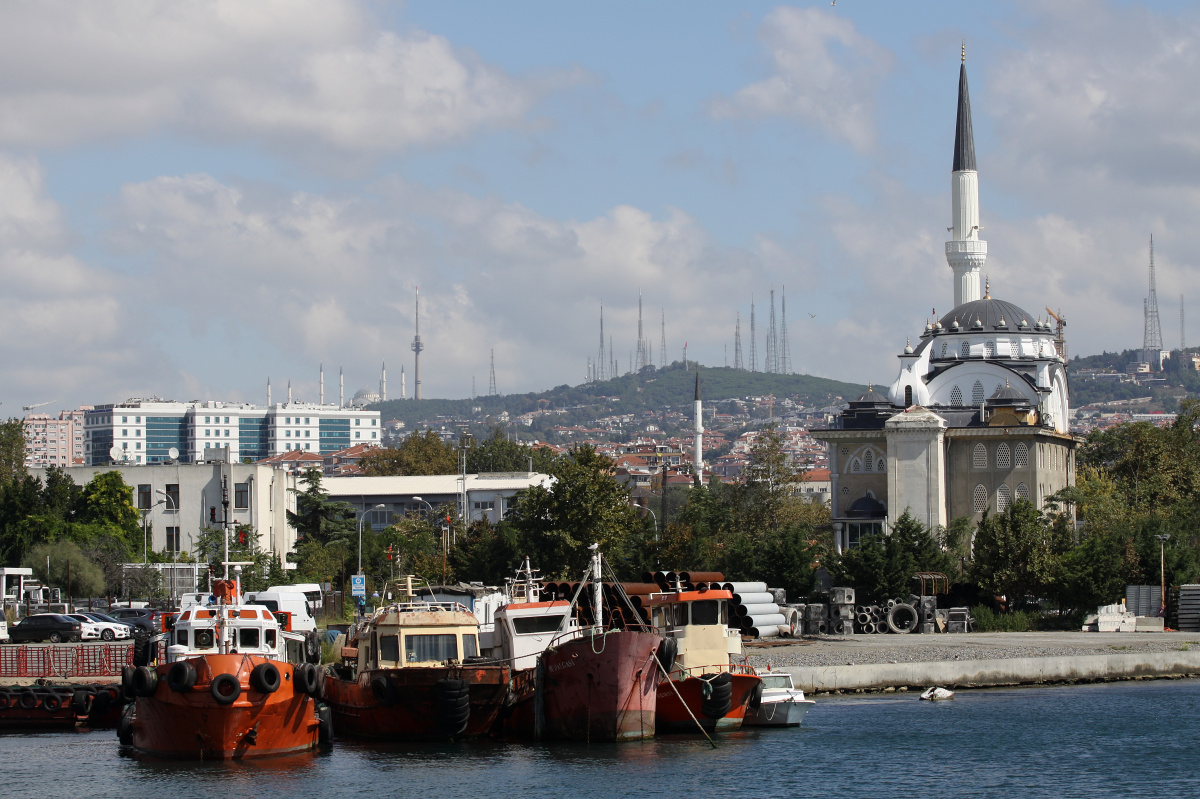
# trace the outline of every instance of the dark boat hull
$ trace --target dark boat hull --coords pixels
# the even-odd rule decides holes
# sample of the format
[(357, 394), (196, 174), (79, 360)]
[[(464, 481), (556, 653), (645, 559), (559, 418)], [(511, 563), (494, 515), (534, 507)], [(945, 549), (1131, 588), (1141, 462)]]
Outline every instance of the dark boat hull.
[[(244, 759), (297, 753), (315, 749), (319, 740), (319, 724), (316, 701), (297, 687), (293, 667), (289, 664), (251, 655), (208, 655), (188, 659), (196, 669), (197, 681), (189, 691), (173, 691), (167, 684), (168, 665), (157, 666), (158, 681), (152, 696), (137, 697), (123, 724), (127, 724), (132, 748), (140, 754), (173, 759)], [(254, 667), (263, 662), (272, 662), (280, 671), (280, 686), (274, 693), (261, 693), (251, 688), (249, 676)], [(218, 704), (210, 690), (213, 678), (224, 674), (234, 674), (240, 686), (239, 696), (229, 704)]]
[(520, 673), (514, 680), (514, 707), (505, 724), (507, 730), (515, 734), (540, 740), (607, 742), (647, 739), (655, 735), (656, 691), (659, 673), (654, 657), (663, 638), (653, 632), (610, 631), (595, 640), (587, 636), (554, 646), (541, 655), (538, 667)]
[[(338, 735), (400, 741), (422, 741), (475, 738), (496, 733), (500, 713), (508, 697), (510, 670), (507, 666), (469, 666), (381, 669), (363, 672), (354, 680), (344, 679), (335, 674), (325, 675), (324, 696), (332, 711), (334, 732)], [(465, 727), (461, 732), (447, 732), (455, 726), (445, 718), (446, 710), (436, 695), (438, 680), (462, 680), (467, 686), (470, 711)], [(382, 702), (372, 687), (372, 681), (380, 677), (385, 678), (390, 686), (390, 699)]]
[(701, 728), (707, 732), (726, 732), (740, 729), (756, 687), (761, 684), (761, 679), (749, 670), (742, 667), (729, 667), (731, 689), (731, 699), (729, 711), (715, 718), (704, 713), (704, 682), (699, 675), (685, 675), (678, 671), (672, 672), (670, 681), (664, 679), (657, 685), (657, 701), (656, 732), (660, 734), (695, 733)]

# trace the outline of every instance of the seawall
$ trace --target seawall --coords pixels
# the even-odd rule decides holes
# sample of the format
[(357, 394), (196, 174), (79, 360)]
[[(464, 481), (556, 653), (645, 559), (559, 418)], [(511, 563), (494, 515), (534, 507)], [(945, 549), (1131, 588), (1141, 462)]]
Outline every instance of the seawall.
[(935, 686), (965, 688), (978, 688), (1046, 683), (1062, 683), (1176, 677), (1200, 674), (1200, 650), (964, 660), (776, 668), (791, 673), (795, 685), (808, 693), (822, 693), (838, 691), (880, 691), (890, 688)]

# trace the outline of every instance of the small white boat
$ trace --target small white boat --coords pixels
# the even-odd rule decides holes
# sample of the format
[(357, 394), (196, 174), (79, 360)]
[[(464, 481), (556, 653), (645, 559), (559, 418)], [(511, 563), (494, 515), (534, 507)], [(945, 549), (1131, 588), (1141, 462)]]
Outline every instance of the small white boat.
[(772, 670), (757, 672), (762, 680), (762, 696), (758, 707), (748, 709), (743, 724), (744, 726), (775, 727), (799, 726), (804, 716), (815, 702), (805, 699), (803, 691), (794, 687), (791, 675), (786, 672), (772, 672)]
[(935, 701), (953, 699), (955, 693), (940, 687), (930, 687), (919, 696), (920, 700)]

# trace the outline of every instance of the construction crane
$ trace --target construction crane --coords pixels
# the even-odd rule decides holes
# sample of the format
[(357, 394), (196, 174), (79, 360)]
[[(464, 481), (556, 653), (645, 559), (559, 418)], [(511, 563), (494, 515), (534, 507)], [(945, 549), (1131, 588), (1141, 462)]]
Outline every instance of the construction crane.
[(29, 411), (52, 404), (57, 400), (52, 400), (21, 407), (23, 411)]
[(1068, 358), (1064, 332), (1066, 324), (1065, 318), (1061, 316), (1061, 310), (1057, 314), (1048, 307), (1044, 308), (1050, 316), (1056, 320), (1056, 329), (1055, 344), (1059, 354), (1065, 363)]

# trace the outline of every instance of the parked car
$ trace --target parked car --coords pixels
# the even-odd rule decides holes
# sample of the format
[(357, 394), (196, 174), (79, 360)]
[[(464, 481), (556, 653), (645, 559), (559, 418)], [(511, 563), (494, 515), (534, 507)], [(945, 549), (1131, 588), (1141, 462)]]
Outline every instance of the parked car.
[(119, 622), (127, 624), (134, 628), (134, 635), (155, 635), (173, 630), (174, 622), (174, 614), (165, 612), (150, 608), (112, 608), (107, 615)]
[[(130, 638), (132, 634), (132, 629), (129, 625), (107, 617), (102, 614), (88, 612), (82, 613), (67, 614), (72, 618), (79, 620), (83, 625), (83, 640), (99, 639), (105, 641)], [(96, 631), (90, 636), (88, 632), (90, 626)]]
[(24, 618), (8, 631), (11, 642), (39, 642), (48, 640), (52, 643), (81, 640), (82, 632), (82, 623), (62, 614), (35, 614)]
[(101, 636), (101, 628), (99, 624), (81, 614), (68, 613), (64, 615), (81, 623), (81, 634), (80, 636), (83, 641), (96, 640), (100, 640)]

